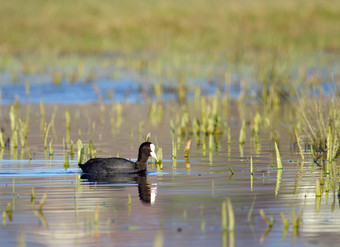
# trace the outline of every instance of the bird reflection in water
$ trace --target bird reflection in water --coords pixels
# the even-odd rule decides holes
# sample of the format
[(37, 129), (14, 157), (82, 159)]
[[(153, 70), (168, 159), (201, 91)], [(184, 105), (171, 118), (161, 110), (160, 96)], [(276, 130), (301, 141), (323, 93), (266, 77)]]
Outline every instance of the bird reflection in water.
[(109, 174), (105, 175), (99, 174), (82, 174), (81, 179), (86, 179), (90, 182), (104, 184), (126, 184), (137, 183), (138, 185), (138, 189), (139, 197), (141, 201), (147, 204), (154, 204), (156, 196), (157, 191), (157, 187), (156, 186), (152, 187), (149, 185), (147, 177), (145, 174)]

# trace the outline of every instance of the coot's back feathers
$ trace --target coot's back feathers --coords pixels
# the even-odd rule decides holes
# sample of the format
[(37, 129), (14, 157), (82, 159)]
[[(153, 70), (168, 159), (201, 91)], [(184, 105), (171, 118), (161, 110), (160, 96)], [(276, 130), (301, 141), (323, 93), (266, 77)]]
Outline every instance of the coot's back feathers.
[(135, 170), (135, 166), (136, 166), (135, 162), (122, 158), (94, 158), (89, 160), (84, 164), (79, 164), (79, 167), (86, 173), (99, 173), (103, 174), (114, 173), (127, 173), (132, 171)]
[(155, 145), (149, 142), (144, 142), (139, 146), (138, 160), (135, 162), (122, 158), (96, 158), (88, 160), (85, 164), (79, 164), (79, 166), (85, 173), (102, 174), (126, 173), (137, 172), (137, 173), (141, 172), (145, 172), (147, 168), (147, 162), (149, 155), (156, 159), (157, 157), (155, 151)]

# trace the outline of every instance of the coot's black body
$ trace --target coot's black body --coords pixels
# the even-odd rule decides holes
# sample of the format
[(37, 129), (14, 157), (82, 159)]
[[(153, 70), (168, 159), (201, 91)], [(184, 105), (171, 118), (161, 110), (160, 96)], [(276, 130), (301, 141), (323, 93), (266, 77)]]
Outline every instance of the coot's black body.
[(83, 171), (84, 173), (101, 174), (106, 174), (129, 173), (142, 173), (146, 171), (147, 167), (147, 161), (149, 156), (153, 156), (156, 160), (157, 158), (155, 151), (155, 145), (149, 142), (145, 142), (140, 145), (139, 149), (138, 158), (136, 162), (131, 161), (123, 158), (94, 158), (89, 160), (84, 164), (79, 164), (79, 166)]

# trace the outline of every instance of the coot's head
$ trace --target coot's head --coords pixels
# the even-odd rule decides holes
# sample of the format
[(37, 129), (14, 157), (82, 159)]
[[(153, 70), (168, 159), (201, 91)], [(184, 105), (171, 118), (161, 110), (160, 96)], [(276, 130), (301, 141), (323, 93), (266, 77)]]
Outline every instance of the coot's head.
[(139, 148), (139, 157), (145, 156), (147, 157), (151, 156), (155, 159), (157, 160), (157, 157), (155, 151), (155, 145), (150, 142), (145, 142), (141, 144)]

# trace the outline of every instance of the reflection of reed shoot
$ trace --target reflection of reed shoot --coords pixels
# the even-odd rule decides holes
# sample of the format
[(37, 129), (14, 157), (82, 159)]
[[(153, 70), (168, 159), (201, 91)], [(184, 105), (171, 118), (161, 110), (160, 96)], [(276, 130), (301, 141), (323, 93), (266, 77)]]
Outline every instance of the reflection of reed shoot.
[(6, 222), (6, 214), (8, 217), (9, 221), (12, 221), (13, 217), (13, 215), (12, 217), (13, 213), (11, 209), (11, 204), (12, 203), (8, 202), (6, 209), (3, 213), (3, 222)]
[(255, 199), (257, 198), (254, 198), (254, 199), (248, 213), (248, 221), (251, 226), (252, 223), (252, 214), (255, 203)]
[(222, 226), (222, 230), (225, 231), (227, 230), (227, 204), (225, 200), (224, 202), (222, 202), (221, 212), (222, 224), (221, 222)]
[(46, 200), (48, 192), (46, 191), (40, 201), (39, 207), (39, 211), (42, 211), (42, 209)]
[(128, 194), (128, 205), (131, 206), (132, 202), (131, 196), (132, 195)]
[(282, 212), (279, 214), (281, 215), (282, 223), (284, 227), (285, 232), (287, 229), (288, 231), (289, 224), (288, 220), (284, 213)]
[[(227, 224), (230, 226), (229, 227), (229, 232), (233, 232), (234, 228), (235, 221), (234, 218), (234, 214), (231, 201), (228, 197), (227, 201), (223, 201), (222, 203), (221, 210), (222, 226), (222, 230), (225, 231), (227, 230)], [(228, 223), (227, 222), (227, 218), (228, 219)]]
[(7, 222), (6, 224), (6, 211), (3, 211), (2, 214), (2, 221), (4, 226), (6, 226)]
[(282, 169), (282, 164), (279, 150), (276, 141), (275, 143), (276, 157), (277, 163), (277, 167), (278, 169)]
[(234, 229), (235, 222), (233, 209), (232, 206), (231, 200), (228, 197), (227, 202), (228, 214), (229, 218), (228, 216), (229, 220), (229, 230), (231, 233)]
[(295, 212), (292, 208), (292, 218), (293, 228), (295, 233), (298, 233), (301, 219), (302, 219), (302, 214), (300, 213), (296, 218)]
[(98, 225), (99, 213), (99, 204), (97, 203), (94, 213), (94, 224), (96, 229), (98, 229)]
[(300, 153), (302, 160), (304, 160), (304, 154), (302, 149), (300, 140), (297, 128), (294, 126), (293, 127), (296, 139)]
[(320, 180), (318, 179), (316, 180), (315, 189), (316, 197), (321, 197), (322, 191), (320, 183)]
[(155, 236), (154, 242), (153, 245), (155, 247), (163, 247), (164, 237), (163, 238), (163, 233), (162, 231), (158, 231)]

